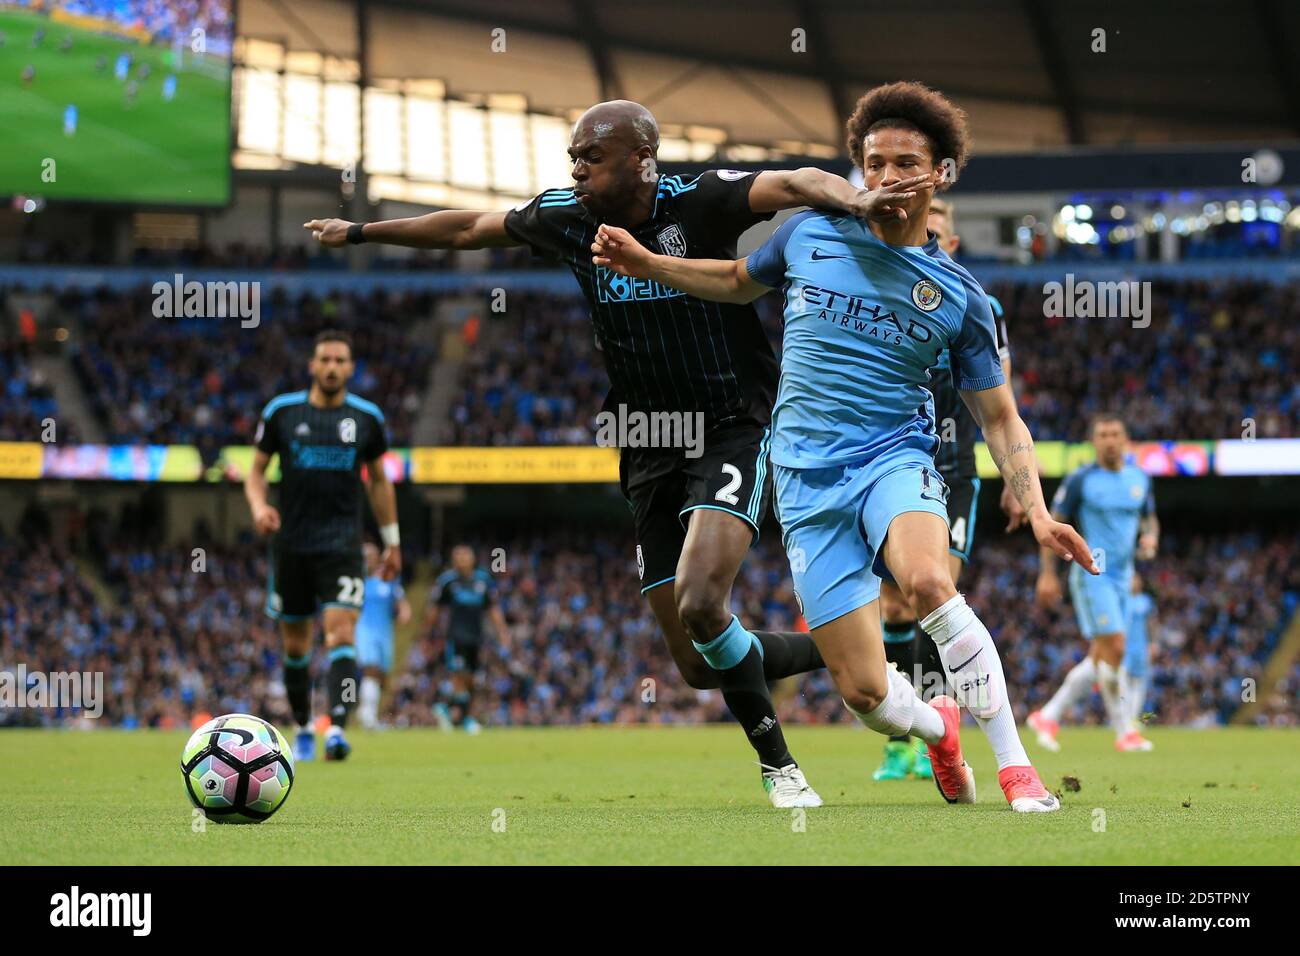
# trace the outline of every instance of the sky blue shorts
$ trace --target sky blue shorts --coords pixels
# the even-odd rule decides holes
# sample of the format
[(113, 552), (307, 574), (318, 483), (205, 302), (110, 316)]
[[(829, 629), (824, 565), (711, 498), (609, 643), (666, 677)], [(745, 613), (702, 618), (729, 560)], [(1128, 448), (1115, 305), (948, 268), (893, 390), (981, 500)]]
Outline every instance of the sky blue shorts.
[(387, 673), (392, 670), (393, 647), (393, 635), (391, 631), (385, 636), (370, 628), (358, 627), (355, 635), (358, 657), (358, 664), (360, 668), (373, 667)]
[(1125, 651), (1123, 661), (1123, 665), (1130, 675), (1143, 677), (1147, 675), (1150, 665), (1148, 637), (1144, 629), (1133, 630), (1126, 628), (1125, 639)]
[(1125, 632), (1131, 588), (1131, 568), (1115, 572), (1109, 571), (1095, 576), (1088, 573), (1077, 565), (1071, 565), (1068, 577), (1069, 588), (1079, 627), (1084, 637), (1089, 640), (1098, 635)]
[(792, 573), (796, 595), (808, 626), (814, 629), (877, 599), (882, 575), (888, 577), (881, 554), (890, 523), (900, 514), (917, 511), (935, 514), (947, 524), (946, 500), (948, 489), (934, 467), (933, 459), (920, 449), (902, 448), (863, 462), (823, 468), (795, 469), (774, 465), (775, 504)]

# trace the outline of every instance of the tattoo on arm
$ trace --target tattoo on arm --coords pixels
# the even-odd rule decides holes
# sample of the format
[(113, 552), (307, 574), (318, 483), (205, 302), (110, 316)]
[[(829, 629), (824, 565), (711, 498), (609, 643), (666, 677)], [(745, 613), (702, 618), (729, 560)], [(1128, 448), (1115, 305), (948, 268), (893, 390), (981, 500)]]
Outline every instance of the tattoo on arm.
[(1010, 484), (1012, 492), (1020, 503), (1027, 509), (1029, 508), (1028, 493), (1031, 487), (1030, 472), (1028, 466), (1023, 466), (1011, 476)]
[(1000, 461), (996, 463), (1000, 471), (1006, 463), (1014, 456), (1019, 453), (1032, 451), (1032, 444), (1024, 442), (1016, 442), (1007, 449)]

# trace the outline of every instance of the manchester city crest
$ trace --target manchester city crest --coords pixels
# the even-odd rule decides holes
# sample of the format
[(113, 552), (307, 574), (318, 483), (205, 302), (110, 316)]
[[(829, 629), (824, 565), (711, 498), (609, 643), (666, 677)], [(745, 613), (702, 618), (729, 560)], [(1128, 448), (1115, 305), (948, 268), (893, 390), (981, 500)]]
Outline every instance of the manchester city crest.
[(942, 300), (942, 292), (936, 284), (927, 279), (921, 279), (912, 288), (911, 296), (914, 304), (924, 312), (931, 312), (938, 308)]

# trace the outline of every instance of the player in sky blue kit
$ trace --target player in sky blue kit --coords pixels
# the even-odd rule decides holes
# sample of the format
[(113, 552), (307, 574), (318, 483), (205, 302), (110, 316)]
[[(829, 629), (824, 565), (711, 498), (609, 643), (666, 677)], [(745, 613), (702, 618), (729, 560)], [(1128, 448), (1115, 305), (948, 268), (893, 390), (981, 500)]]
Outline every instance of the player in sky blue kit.
[[(954, 583), (959, 581), (964, 564), (969, 563), (976, 535), (976, 519), (981, 482), (976, 467), (977, 425), (952, 379), (948, 353), (944, 351), (927, 387), (933, 396), (933, 414), (941, 439), (934, 465), (948, 488), (947, 509), (950, 528), (949, 565)], [(895, 583), (882, 578), (880, 600), (886, 658), (925, 693), (943, 693), (943, 671), (934, 642), (919, 625), (912, 608)], [(932, 775), (924, 743), (917, 738), (915, 750), (910, 736), (895, 736), (885, 742), (883, 763), (873, 774), (873, 780), (929, 779)], [(944, 198), (933, 197), (926, 226), (946, 254), (954, 256), (961, 242), (955, 229), (953, 205)], [(1010, 353), (1001, 304), (990, 295), (996, 339), (1004, 378), (1010, 382)], [(1009, 486), (1003, 485), (1002, 501), (1010, 516), (1016, 510)]]
[(923, 184), (900, 191), (894, 219), (868, 223), (821, 211), (795, 214), (748, 260), (690, 260), (648, 253), (627, 231), (603, 225), (593, 246), (594, 262), (707, 299), (748, 303), (775, 286), (784, 289), (785, 321), (781, 380), (771, 425), (776, 508), (803, 613), (847, 707), (867, 726), (885, 735), (912, 734), (927, 742), (936, 784), (947, 802), (975, 802), (974, 775), (960, 753), (958, 704), (946, 695), (924, 703), (909, 680), (885, 662), (878, 599), (882, 574), (894, 578), (935, 644), (955, 692), (988, 737), (997, 758), (999, 782), (1013, 811), (1053, 812), (1060, 804), (1044, 787), (1020, 743), (998, 653), (986, 628), (956, 590), (948, 565), (947, 489), (934, 464), (938, 440), (928, 384), (944, 350), (949, 352), (953, 378), (984, 433), (991, 455), (1024, 508), (1037, 540), (1061, 556), (1095, 571), (1087, 544), (1071, 527), (1050, 517), (1043, 500), (1032, 439), (1004, 382), (988, 299), (973, 278), (942, 251), (926, 228), (931, 193), (964, 165), (969, 141), (964, 113), (940, 94), (917, 83), (894, 83), (866, 93), (848, 123), (849, 148), (870, 189), (889, 188), (919, 175), (929, 177)]
[[(1097, 462), (1078, 468), (1063, 480), (1052, 502), (1052, 513), (1060, 520), (1077, 520), (1094, 548), (1101, 574), (1092, 578), (1079, 574), (1077, 568), (1070, 568), (1069, 587), (1081, 633), (1090, 643), (1088, 656), (1073, 668), (1054, 697), (1040, 710), (1030, 714), (1027, 722), (1045, 748), (1059, 751), (1057, 735), (1061, 718), (1095, 683), (1099, 686), (1119, 751), (1149, 751), (1153, 745), (1140, 734), (1133, 718), (1135, 689), (1129, 687), (1129, 674), (1124, 666), (1126, 630), (1135, 558), (1146, 560), (1155, 556), (1159, 532), (1150, 477), (1133, 463), (1124, 460), (1129, 438), (1123, 421), (1113, 414), (1100, 414), (1093, 419), (1091, 435)], [(1050, 607), (1059, 602), (1062, 590), (1053, 553), (1042, 550), (1036, 597), (1041, 606)]]
[(1126, 618), (1124, 668), (1128, 681), (1130, 717), (1136, 728), (1142, 722), (1149, 684), (1149, 674), (1151, 650), (1149, 640), (1150, 620), (1155, 611), (1155, 600), (1146, 590), (1142, 576), (1135, 572), (1132, 579), (1131, 597)]
[(365, 729), (375, 729), (378, 725), (379, 706), (385, 680), (392, 667), (395, 623), (404, 624), (411, 619), (411, 609), (399, 580), (386, 580), (381, 573), (380, 549), (370, 541), (362, 545), (367, 576), (364, 587), (364, 602), (356, 627), (356, 646), (362, 678), (358, 704), (358, 718)]

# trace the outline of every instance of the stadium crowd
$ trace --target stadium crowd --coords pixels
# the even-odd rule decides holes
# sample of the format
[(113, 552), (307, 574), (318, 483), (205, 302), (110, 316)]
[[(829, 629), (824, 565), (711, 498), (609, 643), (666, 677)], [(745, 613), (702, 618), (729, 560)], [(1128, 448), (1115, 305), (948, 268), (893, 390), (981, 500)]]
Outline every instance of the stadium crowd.
[[(1082, 441), (1091, 412), (1121, 407), (1136, 439), (1292, 438), (1300, 436), (1300, 327), (1290, 319), (1300, 311), (1300, 292), (1293, 286), (1238, 280), (1230, 282), (1186, 281), (1152, 283), (1151, 326), (1136, 329), (1128, 318), (1082, 319), (1043, 317), (1043, 288), (1026, 283), (994, 285), (990, 290), (1005, 306), (1011, 339), (1015, 387), (1023, 416), (1038, 440)], [(257, 330), (241, 329), (237, 320), (155, 320), (149, 292), (143, 286), (132, 293), (64, 291), (58, 302), (83, 332), (70, 343), (76, 370), (112, 442), (217, 445), (245, 441), (267, 395), (302, 386), (299, 370), (311, 334), (328, 324), (348, 328), (357, 339), (358, 374), (352, 390), (382, 404), (394, 443), (406, 443), (433, 363), (433, 343), (411, 331), (413, 320), (429, 315), (435, 297), (430, 292), (267, 296)], [(489, 314), (467, 348), (439, 442), (467, 445), (591, 444), (608, 380), (580, 297), (526, 293), (514, 296), (505, 315)], [(0, 423), (0, 441), (30, 438), (29, 422), (45, 417), (42, 390), (12, 384)], [(779, 302), (771, 295), (758, 303), (765, 328), (779, 350)], [(0, 354), (6, 369), (17, 368), (22, 358), (7, 344)]]
[[(36, 9), (58, 9), (78, 17), (88, 17), (107, 21), (123, 29), (144, 30), (155, 39), (190, 43), (194, 29), (202, 29), (206, 40), (211, 40), (213, 49), (228, 54), (233, 37), (233, 20), (230, 0), (54, 0), (54, 2), (29, 4)], [(25, 0), (18, 0), (20, 5), (29, 5)]]
[[(1092, 412), (1122, 407), (1132, 434), (1139, 439), (1214, 439), (1243, 437), (1243, 420), (1252, 419), (1257, 438), (1300, 437), (1300, 327), (1289, 318), (1300, 310), (1296, 288), (1241, 280), (1228, 283), (1153, 282), (1150, 328), (1134, 328), (1130, 318), (1093, 319), (1045, 318), (1043, 287), (1027, 283), (995, 285), (990, 290), (1004, 304), (1011, 341), (1014, 383), (1023, 416), (1037, 439), (1082, 441)], [(594, 416), (608, 382), (585, 320), (585, 308), (577, 301), (532, 298), (524, 305), (522, 324), (514, 314), (501, 317), (462, 366), (453, 437), (458, 442), (487, 445), (524, 445), (562, 441), (589, 445), (595, 438)], [(760, 316), (779, 351), (780, 320), (775, 297), (760, 299)], [(1099, 336), (1098, 323), (1112, 334)], [(1247, 344), (1267, 343), (1261, 351)]]
[(593, 444), (594, 422), (608, 388), (608, 378), (594, 344), (587, 309), (579, 297), (527, 295), (516, 297), (502, 319), (488, 342), (481, 338), (467, 353), (460, 369), (460, 386), (451, 406), (445, 443), (465, 446), (512, 445)]
[[(348, 260), (342, 252), (304, 243), (283, 243), (273, 248), (261, 243), (238, 240), (219, 244), (201, 242), (174, 248), (160, 248), (142, 245), (133, 249), (125, 266), (167, 269), (230, 269), (327, 272), (348, 270)], [(64, 235), (44, 234), (34, 230), (14, 238), (13, 261), (19, 264), (109, 266), (123, 265), (111, 257), (112, 250), (88, 238)], [(373, 246), (366, 250), (368, 270), (387, 272), (428, 272), (445, 271), (458, 267), (460, 254), (453, 250), (400, 250), (395, 247)], [(533, 256), (528, 249), (507, 247), (487, 250), (487, 268), (493, 271), (554, 269), (553, 264)]]
[(111, 443), (194, 444), (211, 454), (224, 445), (250, 443), (261, 409), (274, 394), (305, 388), (309, 382), (306, 367), (314, 334), (324, 328), (341, 328), (353, 333), (356, 373), (349, 390), (376, 401), (384, 410), (391, 443), (407, 444), (434, 361), (433, 347), (408, 331), (413, 323), (428, 316), (433, 305), (430, 295), (376, 292), (367, 296), (348, 294), (289, 296), (278, 289), (262, 299), (257, 327), (243, 328), (240, 319), (157, 319), (152, 312), (152, 293), (142, 288), (131, 294), (66, 292), (60, 298), (60, 307), (83, 330), (72, 358), (76, 370)]
[[(45, 422), (52, 419), (58, 421), (58, 407), (52, 385), (32, 360), (33, 346), (17, 337), (0, 338), (0, 440), (39, 440), (45, 430)], [(65, 428), (55, 433), (60, 441), (77, 441), (76, 431), (71, 423), (65, 423)]]
[[(24, 663), (29, 671), (103, 671), (107, 690), (103, 723), (124, 726), (186, 726), (196, 713), (252, 712), (287, 721), (277, 629), (264, 615), (266, 568), (261, 544), (205, 549), (199, 569), (193, 549), (157, 546), (146, 509), (114, 524), (101, 512), (84, 517), (74, 538), (60, 545), (37, 508), (0, 538), (0, 670)], [(640, 591), (625, 529), (596, 532), (550, 528), (533, 534), (480, 540), (480, 556), (502, 547), (507, 567), (494, 576), (511, 636), (507, 647), (487, 632), (476, 710), (488, 724), (689, 723), (729, 719), (717, 692), (692, 690), (680, 680)], [(1224, 722), (1243, 700), (1243, 677), (1257, 678), (1300, 595), (1300, 558), (1285, 532), (1256, 530), (1214, 534), (1167, 531), (1160, 558), (1144, 571), (1157, 605), (1151, 629), (1152, 683), (1147, 707), (1158, 723), (1205, 726)], [(1019, 719), (1046, 700), (1084, 650), (1068, 606), (1043, 612), (1032, 605), (1036, 553), (1028, 536), (989, 536), (982, 543), (964, 588), (1001, 647)], [(443, 638), (418, 629), (400, 644), (385, 710), (387, 719), (398, 726), (431, 725), (434, 706), (451, 692)], [(750, 555), (735, 586), (734, 608), (748, 623), (779, 631), (800, 626), (779, 536), (770, 532)], [(783, 719), (799, 722), (844, 723), (848, 716), (825, 671), (790, 681), (776, 692)], [(1261, 690), (1260, 723), (1300, 726), (1299, 667), (1277, 693)], [(13, 711), (0, 713), (0, 722), (72, 723), (72, 713)], [(1096, 694), (1072, 718), (1093, 724), (1103, 718)], [(200, 527), (193, 539), (210, 540)]]

